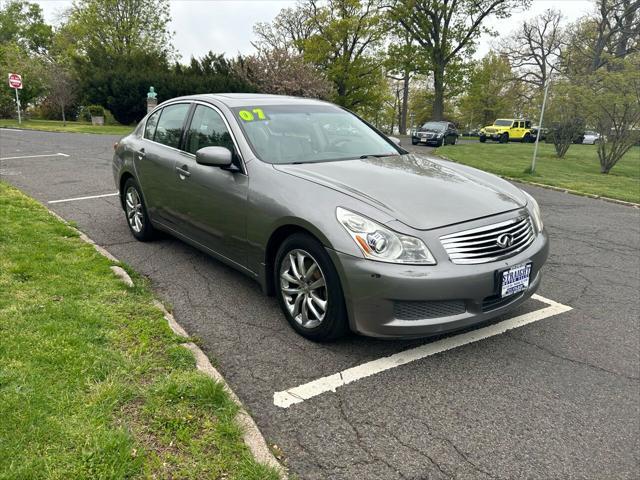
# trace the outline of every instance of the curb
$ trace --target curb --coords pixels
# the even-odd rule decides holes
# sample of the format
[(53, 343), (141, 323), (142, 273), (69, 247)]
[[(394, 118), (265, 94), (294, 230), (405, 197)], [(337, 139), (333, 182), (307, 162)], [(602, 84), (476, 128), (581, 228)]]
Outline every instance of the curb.
[[(181, 345), (190, 350), (194, 355), (196, 362), (196, 368), (214, 380), (222, 384), (234, 403), (238, 404), (239, 410), (236, 416), (236, 420), (242, 429), (244, 442), (256, 461), (275, 469), (282, 479), (287, 479), (286, 469), (275, 457), (270, 450), (264, 437), (252, 417), (248, 414), (241, 401), (218, 370), (214, 368), (207, 356), (194, 342), (186, 342)], [(78, 232), (81, 240), (93, 246), (98, 253), (113, 262), (120, 263), (118, 259), (102, 247), (97, 244), (89, 237), (53, 211), (47, 208), (50, 214), (71, 228)], [(162, 313), (172, 331), (178, 336), (188, 339), (189, 335), (185, 330), (166, 309), (160, 301), (154, 299), (153, 303)], [(130, 288), (134, 286), (132, 279), (122, 267), (115, 265), (110, 267), (115, 275)]]

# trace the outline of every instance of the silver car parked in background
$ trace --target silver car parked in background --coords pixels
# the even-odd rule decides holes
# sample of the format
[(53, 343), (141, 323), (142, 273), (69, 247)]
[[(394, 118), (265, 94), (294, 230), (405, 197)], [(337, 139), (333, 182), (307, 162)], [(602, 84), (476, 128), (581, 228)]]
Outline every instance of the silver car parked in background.
[(259, 281), (265, 292), (276, 296), (288, 322), (301, 334), (313, 340), (330, 340), (350, 331), (381, 337), (426, 336), (470, 326), (511, 310), (533, 294), (541, 282), (541, 269), (548, 255), (548, 241), (537, 203), (530, 195), (496, 176), (434, 157), (410, 154), (357, 116), (333, 104), (309, 99), (250, 94), (215, 94), (177, 98), (161, 104), (115, 146), (113, 172), (131, 233), (139, 240), (149, 241), (157, 229), (170, 233)]

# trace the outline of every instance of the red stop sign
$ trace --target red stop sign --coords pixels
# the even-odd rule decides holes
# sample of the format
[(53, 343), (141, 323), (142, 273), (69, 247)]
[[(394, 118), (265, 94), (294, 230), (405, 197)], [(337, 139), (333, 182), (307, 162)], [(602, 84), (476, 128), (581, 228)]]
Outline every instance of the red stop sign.
[(23, 87), (21, 75), (12, 73), (10, 73), (8, 77), (9, 79), (9, 85), (11, 88), (18, 89), (22, 89)]

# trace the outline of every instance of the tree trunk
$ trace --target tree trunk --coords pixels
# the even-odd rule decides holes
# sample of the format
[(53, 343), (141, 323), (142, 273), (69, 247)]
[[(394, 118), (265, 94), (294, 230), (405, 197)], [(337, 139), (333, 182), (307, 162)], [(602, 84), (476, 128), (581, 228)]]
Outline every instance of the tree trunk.
[(403, 94), (400, 119), (399, 127), (399, 131), (401, 135), (406, 135), (407, 129), (408, 100), (409, 93), (409, 89), (410, 73), (406, 70), (404, 74), (403, 85)]
[(63, 126), (67, 127), (66, 126), (66, 122), (65, 109), (63, 104), (61, 107), (62, 116), (63, 124)]
[(434, 66), (433, 75), (434, 73), (434, 99), (432, 117), (433, 115), (433, 120), (438, 121), (443, 119), (444, 113), (444, 64), (439, 63)]

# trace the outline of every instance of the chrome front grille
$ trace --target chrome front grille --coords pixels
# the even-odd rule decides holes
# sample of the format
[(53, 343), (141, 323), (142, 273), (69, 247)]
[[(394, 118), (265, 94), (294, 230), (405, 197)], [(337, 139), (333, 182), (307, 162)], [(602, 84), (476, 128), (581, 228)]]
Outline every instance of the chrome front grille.
[(500, 223), (454, 233), (440, 237), (442, 244), (453, 263), (460, 264), (477, 264), (491, 262), (512, 256), (528, 247), (533, 241), (535, 236), (533, 226), (529, 215)]

